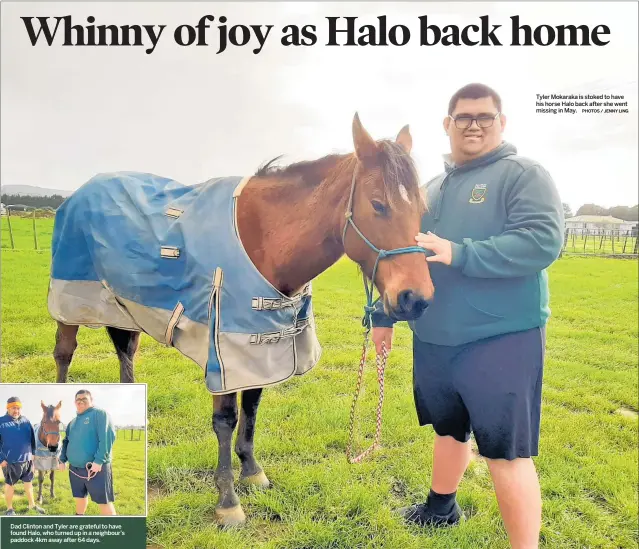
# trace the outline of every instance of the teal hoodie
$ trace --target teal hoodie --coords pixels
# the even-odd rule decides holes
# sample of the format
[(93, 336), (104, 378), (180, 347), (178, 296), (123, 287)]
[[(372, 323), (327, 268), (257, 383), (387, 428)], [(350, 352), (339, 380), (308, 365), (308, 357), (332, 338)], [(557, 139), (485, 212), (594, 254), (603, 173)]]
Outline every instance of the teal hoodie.
[(64, 463), (68, 462), (75, 467), (84, 467), (88, 463), (96, 463), (100, 465), (111, 462), (111, 453), (115, 438), (115, 430), (107, 412), (99, 408), (91, 407), (71, 420), (66, 429), (66, 435), (63, 442), (60, 461)]
[[(546, 268), (558, 258), (563, 244), (564, 218), (563, 207), (553, 180), (546, 170), (535, 161), (518, 156), (515, 146), (505, 142), (494, 150), (479, 158), (457, 167), (447, 162), (444, 172), (424, 185), (428, 209), (421, 222), (421, 233), (429, 231), (452, 242), (452, 264), (428, 263), (435, 290), (434, 299), (420, 318), (409, 323), (416, 336), (424, 342), (440, 345), (456, 346), (488, 337), (544, 326), (550, 314), (548, 285)], [(392, 326), (394, 321), (384, 314), (379, 302), (373, 315), (373, 326)]]

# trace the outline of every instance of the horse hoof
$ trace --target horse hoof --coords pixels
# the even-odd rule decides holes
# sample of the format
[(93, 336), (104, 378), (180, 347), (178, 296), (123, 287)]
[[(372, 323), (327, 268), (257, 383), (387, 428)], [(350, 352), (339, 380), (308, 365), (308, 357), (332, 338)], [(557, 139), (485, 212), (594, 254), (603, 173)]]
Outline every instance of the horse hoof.
[(245, 485), (250, 486), (254, 486), (258, 488), (267, 488), (270, 486), (270, 482), (263, 471), (250, 476), (240, 477), (240, 482)]
[(244, 512), (240, 504), (229, 508), (215, 507), (215, 516), (217, 524), (222, 527), (227, 527), (240, 526), (244, 524), (246, 520)]

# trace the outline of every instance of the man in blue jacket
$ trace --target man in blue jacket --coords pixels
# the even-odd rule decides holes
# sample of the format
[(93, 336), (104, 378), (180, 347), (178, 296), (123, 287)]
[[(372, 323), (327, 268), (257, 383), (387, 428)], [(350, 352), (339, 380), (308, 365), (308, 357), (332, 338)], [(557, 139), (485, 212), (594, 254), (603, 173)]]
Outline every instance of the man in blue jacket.
[[(436, 296), (422, 316), (409, 324), (413, 331), (413, 376), (414, 398), (420, 425), (432, 424), (435, 432), (434, 454), (431, 489), (426, 502), (400, 510), (406, 520), (422, 525), (448, 525), (456, 523), (464, 516), (456, 501), (456, 492), (471, 457), (470, 436), (473, 432), (480, 454), (486, 459), (494, 484), (498, 503), (513, 549), (537, 549), (541, 520), (541, 493), (532, 457), (538, 454), (542, 381), (545, 344), (545, 326), (550, 313), (546, 268), (558, 258), (562, 246), (564, 222), (562, 203), (550, 174), (537, 162), (517, 155), (516, 147), (501, 139), (506, 122), (498, 93), (483, 84), (469, 84), (452, 96), (444, 126), (450, 140), (451, 154), (446, 158), (445, 172), (424, 185), (429, 210), (424, 216), (416, 242), (431, 253), (428, 259)], [(373, 315), (373, 339), (379, 352), (383, 341), (390, 349), (393, 322), (379, 306)]]
[(13, 505), (14, 487), (19, 481), (23, 482), (28, 501), (29, 510), (34, 510), (41, 514), (45, 513), (44, 509), (36, 505), (34, 499), (32, 482), (34, 474), (33, 458), (36, 445), (33, 426), (29, 420), (21, 414), (22, 404), (18, 397), (10, 397), (7, 402), (7, 414), (0, 418), (0, 467), (3, 473), (5, 484), (4, 492), (7, 508), (6, 515), (11, 516), (16, 514)]
[(68, 424), (62, 446), (59, 469), (64, 470), (69, 464), (69, 478), (72, 494), (76, 502), (76, 515), (84, 515), (88, 506), (88, 496), (98, 505), (101, 515), (115, 515), (112, 463), (112, 451), (116, 436), (115, 430), (108, 412), (94, 406), (91, 392), (83, 389), (76, 393), (75, 400), (77, 415)]

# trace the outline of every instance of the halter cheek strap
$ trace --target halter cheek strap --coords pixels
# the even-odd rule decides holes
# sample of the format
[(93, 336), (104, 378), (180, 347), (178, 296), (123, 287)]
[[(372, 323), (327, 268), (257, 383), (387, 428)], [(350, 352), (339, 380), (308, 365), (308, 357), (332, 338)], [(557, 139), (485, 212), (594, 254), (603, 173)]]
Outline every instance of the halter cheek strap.
[(363, 318), (362, 323), (367, 333), (372, 328), (372, 313), (375, 309), (375, 304), (380, 300), (381, 296), (373, 301), (374, 284), (379, 263), (382, 259), (393, 256), (408, 253), (426, 253), (426, 250), (418, 246), (413, 246), (398, 248), (390, 250), (379, 249), (362, 233), (353, 220), (353, 201), (356, 181), (357, 167), (355, 167), (353, 173), (349, 199), (345, 215), (346, 219), (342, 236), (342, 243), (345, 250), (345, 239), (348, 227), (351, 226), (368, 247), (372, 249), (377, 255), (370, 280), (370, 287), (366, 276), (363, 272), (363, 279), (367, 302), (364, 308), (365, 313)]

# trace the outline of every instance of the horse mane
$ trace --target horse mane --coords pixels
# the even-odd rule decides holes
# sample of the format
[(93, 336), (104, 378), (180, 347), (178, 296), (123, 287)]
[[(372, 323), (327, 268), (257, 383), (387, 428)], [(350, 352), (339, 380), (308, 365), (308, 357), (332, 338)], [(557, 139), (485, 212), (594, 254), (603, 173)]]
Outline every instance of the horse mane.
[[(419, 177), (413, 160), (400, 145), (393, 141), (387, 140), (381, 140), (377, 142), (379, 149), (379, 160), (386, 192), (390, 200), (399, 194), (400, 185), (404, 186), (408, 194), (416, 199), (421, 200), (421, 194), (419, 188)], [(315, 175), (324, 172), (323, 167), (327, 164), (332, 164), (350, 158), (354, 158), (353, 154), (343, 155), (331, 154), (314, 161), (303, 161), (284, 166), (277, 165), (282, 155), (276, 157), (261, 165), (254, 175), (260, 177), (300, 178), (310, 182), (315, 185), (322, 181)]]

